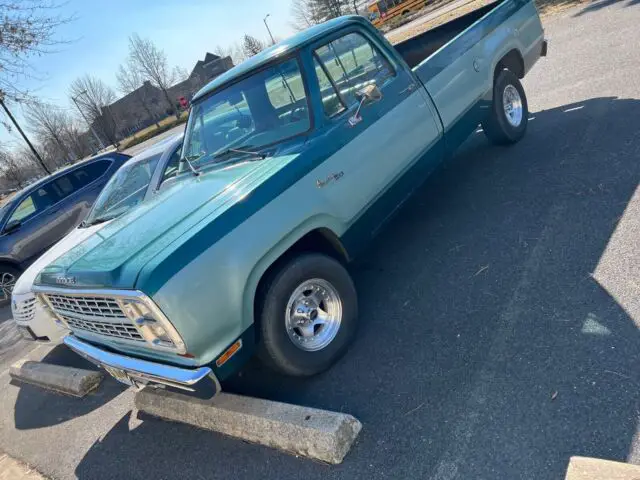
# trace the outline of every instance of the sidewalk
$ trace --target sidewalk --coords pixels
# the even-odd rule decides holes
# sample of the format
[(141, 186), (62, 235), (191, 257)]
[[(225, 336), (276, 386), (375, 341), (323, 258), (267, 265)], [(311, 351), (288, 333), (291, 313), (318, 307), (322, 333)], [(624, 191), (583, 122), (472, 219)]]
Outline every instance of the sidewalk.
[(0, 453), (0, 480), (45, 480), (46, 477), (44, 477), (37, 472), (26, 465), (5, 454)]

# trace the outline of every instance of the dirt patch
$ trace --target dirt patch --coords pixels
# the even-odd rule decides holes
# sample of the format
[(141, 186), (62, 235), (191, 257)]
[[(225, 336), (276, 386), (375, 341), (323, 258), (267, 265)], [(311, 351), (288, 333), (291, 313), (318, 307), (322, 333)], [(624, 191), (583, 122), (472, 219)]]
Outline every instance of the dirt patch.
[[(385, 36), (392, 44), (397, 44), (443, 24), (453, 20), (493, 2), (495, 0), (471, 0), (470, 2), (450, 11), (412, 27), (388, 32)], [(592, 0), (536, 0), (536, 5), (542, 17), (547, 17), (579, 5), (592, 3)], [(449, 2), (439, 2), (439, 8), (446, 6)]]
[(553, 15), (573, 7), (584, 4), (593, 3), (592, 0), (536, 0), (536, 4), (540, 13), (542, 17), (549, 16)]
[[(399, 31), (395, 30), (386, 34), (386, 38), (393, 44), (396, 44), (418, 35), (426, 31), (453, 20), (493, 2), (492, 0), (472, 0), (472, 1), (441, 15), (409, 28), (404, 28)], [(446, 2), (441, 5), (445, 6)]]

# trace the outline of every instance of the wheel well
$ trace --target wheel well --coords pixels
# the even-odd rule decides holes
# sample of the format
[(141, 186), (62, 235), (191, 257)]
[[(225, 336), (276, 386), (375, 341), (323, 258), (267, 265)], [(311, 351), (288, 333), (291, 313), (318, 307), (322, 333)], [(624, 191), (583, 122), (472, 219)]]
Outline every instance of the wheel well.
[(518, 78), (523, 78), (525, 73), (524, 65), (524, 61), (520, 53), (517, 49), (513, 49), (505, 55), (501, 59), (496, 66), (494, 73), (494, 78), (502, 69), (507, 69), (514, 73)]
[[(261, 305), (259, 303), (259, 299), (267, 286), (270, 279), (281, 265), (293, 256), (303, 253), (321, 253), (329, 256), (337, 260), (342, 263), (347, 263), (349, 259), (348, 253), (337, 236), (331, 230), (324, 228), (319, 228), (308, 233), (299, 239), (272, 263), (263, 274), (259, 280), (254, 298), (254, 319), (257, 320), (260, 316)], [(259, 336), (259, 329), (256, 329), (256, 341)]]
[(20, 271), (21, 273), (23, 270), (23, 268), (21, 268), (20, 264), (12, 260), (3, 258), (4, 259), (0, 259), (0, 266), (5, 265), (9, 266)]

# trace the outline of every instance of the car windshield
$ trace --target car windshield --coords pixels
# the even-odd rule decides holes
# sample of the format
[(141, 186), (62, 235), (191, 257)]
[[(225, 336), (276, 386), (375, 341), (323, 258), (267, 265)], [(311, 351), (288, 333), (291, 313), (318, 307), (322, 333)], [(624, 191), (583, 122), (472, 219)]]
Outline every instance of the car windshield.
[(189, 118), (184, 141), (183, 156), (193, 164), (195, 168), (212, 161), (227, 161), (229, 149), (237, 149), (254, 152), (266, 146), (271, 145), (305, 132), (310, 129), (310, 116), (306, 95), (298, 61), (293, 58), (264, 69), (193, 104)]
[(88, 226), (115, 218), (123, 214), (141, 202), (144, 198), (152, 176), (160, 158), (161, 153), (145, 159), (124, 164), (107, 183), (96, 200), (92, 209), (82, 225)]

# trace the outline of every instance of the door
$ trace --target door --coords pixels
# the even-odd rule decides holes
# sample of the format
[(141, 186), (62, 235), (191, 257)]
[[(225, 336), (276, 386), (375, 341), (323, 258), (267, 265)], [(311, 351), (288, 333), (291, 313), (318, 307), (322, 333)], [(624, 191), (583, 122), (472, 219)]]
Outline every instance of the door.
[[(318, 185), (324, 192), (335, 213), (347, 224), (353, 223), (405, 173), (435, 145), (441, 133), (426, 98), (410, 72), (400, 63), (393, 63), (391, 58), (383, 54), (384, 50), (374, 39), (359, 31), (350, 31), (314, 49), (313, 60), (325, 114), (328, 118), (329, 132), (323, 141), (342, 145), (318, 170)], [(376, 85), (382, 95), (380, 100), (364, 103), (360, 109), (355, 122), (350, 120), (358, 110), (361, 100), (357, 93), (365, 86)], [(388, 212), (380, 211), (379, 220), (383, 220)], [(395, 205), (386, 202), (386, 209), (394, 209)], [(401, 194), (398, 203), (403, 199)]]
[(3, 228), (3, 234), (6, 243), (10, 245), (11, 256), (21, 263), (30, 263), (67, 233), (67, 217), (59, 208), (59, 198), (55, 191), (50, 184), (45, 184), (21, 199), (9, 216)]
[(68, 230), (72, 229), (83, 221), (97, 197), (106, 183), (108, 179), (105, 174), (112, 164), (112, 159), (102, 159), (81, 166), (60, 177), (54, 181), (54, 188), (58, 189), (58, 193), (62, 199), (60, 207), (68, 214)]

